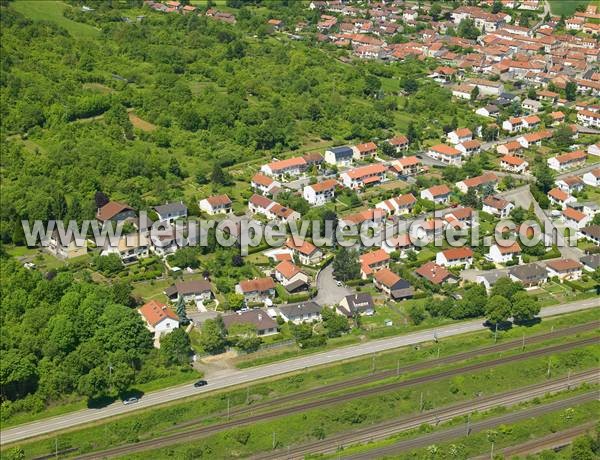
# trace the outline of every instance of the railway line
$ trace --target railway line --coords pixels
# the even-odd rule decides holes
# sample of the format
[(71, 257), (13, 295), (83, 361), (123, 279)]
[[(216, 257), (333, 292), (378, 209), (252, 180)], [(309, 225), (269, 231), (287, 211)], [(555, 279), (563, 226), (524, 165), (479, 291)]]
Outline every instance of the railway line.
[(282, 449), (254, 456), (252, 460), (265, 460), (274, 459), (299, 460), (310, 454), (338, 452), (340, 458), (351, 460), (367, 460), (384, 457), (437, 443), (444, 442), (488, 429), (504, 424), (513, 423), (523, 419), (533, 417), (564, 408), (598, 399), (599, 394), (597, 389), (569, 398), (511, 413), (431, 433), (364, 452), (345, 456), (338, 450), (346, 446), (382, 440), (400, 432), (418, 428), (424, 424), (436, 425), (460, 416), (466, 416), (475, 411), (481, 412), (500, 406), (512, 406), (550, 393), (554, 393), (585, 383), (597, 383), (599, 370), (595, 369), (572, 376), (570, 381), (565, 377), (473, 401), (460, 403), (421, 414), (397, 419), (353, 431), (338, 434), (321, 441), (317, 441), (286, 449)]
[[(236, 420), (232, 420), (208, 426), (197, 427), (187, 431), (173, 433), (161, 437), (139, 442), (135, 444), (116, 447), (99, 452), (88, 454), (78, 457), (83, 459), (112, 457), (129, 453), (149, 450), (198, 439), (232, 428), (268, 420), (325, 406), (383, 393), (417, 385), (421, 385), (464, 374), (471, 371), (481, 370), (509, 363), (569, 350), (580, 347), (599, 343), (599, 338), (594, 337), (576, 341), (547, 347), (509, 356), (499, 358), (485, 362), (470, 364), (462, 367), (445, 370), (432, 375), (419, 376), (404, 381), (388, 383), (380, 386), (361, 389), (351, 392), (310, 401), (291, 406), (281, 407), (264, 413), (254, 414)], [(312, 396), (318, 396), (324, 394), (325, 390), (318, 388), (312, 391)]]
[[(343, 381), (321, 386), (318, 389), (320, 394), (329, 393), (349, 388), (355, 388), (361, 385), (371, 383), (407, 373), (430, 369), (437, 366), (456, 363), (473, 358), (515, 349), (557, 338), (568, 337), (600, 328), (600, 320), (588, 323), (561, 329), (528, 337), (526, 341), (521, 339), (479, 348), (469, 351), (455, 354), (440, 358), (431, 359), (393, 369), (377, 372), (367, 375)], [(265, 408), (270, 408), (278, 404), (304, 400), (315, 396), (315, 388), (271, 399), (267, 401), (232, 409), (228, 412), (222, 412), (216, 415), (227, 416), (234, 416), (256, 412)], [(215, 416), (206, 416), (196, 419), (187, 421), (173, 426), (165, 431), (169, 432), (200, 423)]]

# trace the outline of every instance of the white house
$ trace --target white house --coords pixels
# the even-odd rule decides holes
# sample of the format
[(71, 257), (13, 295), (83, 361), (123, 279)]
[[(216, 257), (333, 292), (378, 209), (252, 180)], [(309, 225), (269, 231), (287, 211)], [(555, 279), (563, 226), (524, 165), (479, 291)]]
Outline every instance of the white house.
[(261, 167), (261, 170), (265, 175), (275, 177), (281, 177), (285, 175), (296, 176), (304, 172), (307, 166), (305, 159), (301, 157), (296, 157), (288, 159), (282, 160), (277, 160)]
[(588, 185), (593, 187), (597, 187), (600, 186), (600, 168), (597, 168), (593, 170), (586, 173), (582, 176), (583, 182)]
[(363, 187), (383, 181), (386, 169), (386, 166), (380, 163), (373, 164), (353, 169), (341, 174), (340, 178), (345, 186), (354, 190), (363, 188)]
[(142, 316), (146, 324), (147, 329), (154, 334), (155, 342), (155, 346), (158, 347), (158, 341), (162, 335), (168, 334), (179, 327), (179, 319), (176, 313), (174, 312), (165, 304), (156, 300), (152, 300), (138, 309), (138, 313)]
[(456, 145), (456, 149), (461, 152), (462, 157), (468, 157), (474, 154), (479, 153), (481, 149), (481, 145), (480, 141), (474, 139), (465, 141), (464, 141)]
[(335, 179), (328, 179), (328, 180), (305, 186), (303, 190), (303, 198), (309, 203), (315, 206), (322, 205), (334, 199), (335, 193), (335, 189), (338, 184)]
[(441, 251), (436, 254), (436, 263), (441, 266), (447, 267), (460, 266), (464, 266), (467, 268), (469, 268), (473, 262), (473, 252), (470, 248), (466, 247), (456, 247)]
[(179, 203), (169, 203), (162, 205), (155, 206), (154, 209), (159, 218), (159, 222), (173, 222), (178, 219), (185, 218), (187, 217), (188, 211), (187, 207), (181, 202)]
[(417, 174), (421, 171), (421, 162), (418, 157), (414, 156), (408, 156), (396, 160), (390, 164), (389, 169), (390, 171), (395, 173), (399, 176), (413, 176)]
[(283, 260), (276, 266), (274, 271), (275, 277), (283, 286), (287, 286), (295, 282), (300, 281), (307, 283), (309, 282), (309, 276), (305, 273), (298, 267), (293, 263), (287, 260)]
[(499, 264), (506, 264), (513, 261), (521, 262), (521, 249), (518, 243), (514, 242), (511, 246), (501, 246), (497, 244), (491, 245), (487, 257), (492, 262)]
[(266, 175), (261, 173), (257, 173), (252, 177), (251, 182), (251, 187), (256, 191), (264, 195), (270, 194), (273, 189), (281, 187), (281, 183)]
[(450, 143), (455, 145), (463, 142), (473, 140), (473, 134), (470, 129), (466, 128), (459, 128), (453, 131), (452, 131), (447, 134), (447, 139)]
[(570, 194), (579, 192), (584, 189), (585, 184), (583, 180), (578, 176), (573, 175), (573, 176), (566, 177), (556, 180), (555, 183), (557, 187), (565, 192)]
[(583, 265), (578, 261), (571, 259), (558, 259), (556, 260), (551, 260), (546, 263), (546, 270), (547, 268), (549, 278), (557, 277), (561, 280), (576, 280), (580, 279), (582, 275)]
[(225, 214), (231, 213), (232, 209), (232, 203), (229, 197), (225, 194), (221, 195), (217, 195), (206, 198), (199, 201), (199, 206), (200, 210), (205, 212), (210, 215)]
[(444, 184), (440, 184), (421, 191), (420, 198), (432, 201), (437, 204), (445, 204), (449, 202), (451, 191), (449, 187)]
[(567, 204), (572, 203), (577, 201), (577, 199), (567, 193), (559, 188), (553, 188), (547, 193), (550, 202), (561, 207), (562, 209), (566, 208)]
[(286, 247), (291, 250), (294, 256), (304, 265), (312, 265), (317, 264), (323, 259), (323, 252), (311, 243), (297, 238), (290, 237), (286, 243)]
[(314, 302), (306, 302), (292, 305), (284, 305), (279, 307), (278, 310), (280, 317), (286, 322), (291, 322), (295, 324), (300, 324), (306, 322), (320, 321), (321, 319), (322, 306)]
[(498, 176), (493, 173), (485, 173), (485, 174), (460, 181), (455, 184), (458, 189), (463, 193), (467, 193), (469, 189), (473, 188), (478, 191), (487, 186), (491, 186), (495, 189), (499, 181)]
[(411, 193), (392, 198), (383, 201), (376, 204), (376, 208), (384, 210), (387, 214), (394, 215), (402, 215), (411, 213), (417, 201), (413, 194)]
[(388, 143), (394, 147), (396, 151), (396, 153), (399, 153), (408, 150), (409, 146), (409, 141), (407, 137), (402, 135), (400, 135), (392, 138), (388, 140)]
[(444, 144), (438, 144), (430, 147), (427, 153), (430, 157), (451, 165), (459, 166), (461, 163), (461, 152), (455, 148)]
[(523, 174), (527, 173), (528, 167), (528, 162), (521, 158), (515, 156), (507, 155), (502, 157), (500, 163), (501, 168), (506, 171), (517, 174)]
[(584, 165), (587, 157), (587, 153), (581, 150), (578, 150), (570, 152), (554, 157), (550, 158), (547, 161), (548, 166), (552, 169), (556, 171), (562, 171), (573, 168), (579, 167)]
[(373, 142), (366, 143), (360, 144), (352, 147), (353, 155), (354, 160), (365, 160), (370, 158), (374, 158), (377, 152), (377, 145)]
[(567, 206), (562, 212), (562, 217), (566, 225), (572, 228), (581, 229), (586, 226), (587, 226), (591, 219), (591, 217), (580, 211)]
[(514, 208), (514, 204), (502, 198), (493, 196), (491, 195), (483, 199), (483, 211), (490, 214), (495, 215), (501, 218), (506, 218)]
[(274, 296), (275, 294), (275, 284), (272, 278), (268, 277), (241, 281), (234, 287), (237, 294), (242, 294), (247, 302), (261, 302)]
[(351, 147), (345, 146), (338, 147), (334, 147), (330, 148), (325, 151), (324, 159), (326, 163), (340, 167), (347, 167), (352, 164), (354, 152)]
[(589, 145), (587, 151), (588, 154), (591, 155), (600, 156), (600, 142), (597, 142), (597, 143)]

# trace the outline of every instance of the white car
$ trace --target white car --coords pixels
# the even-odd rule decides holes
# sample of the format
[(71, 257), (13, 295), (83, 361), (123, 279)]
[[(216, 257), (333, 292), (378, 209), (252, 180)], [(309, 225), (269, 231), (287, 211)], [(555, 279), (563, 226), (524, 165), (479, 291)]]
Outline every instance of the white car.
[(342, 282), (338, 280), (337, 282), (336, 280), (336, 284), (338, 287), (342, 287), (343, 285), (343, 283)]

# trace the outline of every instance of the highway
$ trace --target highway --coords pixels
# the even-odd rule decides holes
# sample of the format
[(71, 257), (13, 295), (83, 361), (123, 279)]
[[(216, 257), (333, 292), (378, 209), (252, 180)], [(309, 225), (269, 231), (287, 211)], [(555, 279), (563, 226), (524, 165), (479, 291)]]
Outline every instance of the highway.
[[(439, 339), (486, 329), (481, 319), (447, 325), (436, 329), (430, 329), (384, 339), (374, 340), (361, 344), (344, 347), (256, 367), (234, 371), (228, 375), (212, 379), (206, 387), (196, 388), (188, 384), (157, 391), (147, 394), (136, 404), (127, 405), (117, 402), (100, 409), (87, 409), (18, 426), (0, 432), (0, 444), (6, 444), (100, 420), (125, 414), (184, 398), (234, 386), (245, 385), (255, 381), (305, 369), (311, 367), (329, 364), (433, 340), (435, 336)], [(538, 315), (542, 318), (594, 308), (600, 306), (598, 297), (545, 308)]]

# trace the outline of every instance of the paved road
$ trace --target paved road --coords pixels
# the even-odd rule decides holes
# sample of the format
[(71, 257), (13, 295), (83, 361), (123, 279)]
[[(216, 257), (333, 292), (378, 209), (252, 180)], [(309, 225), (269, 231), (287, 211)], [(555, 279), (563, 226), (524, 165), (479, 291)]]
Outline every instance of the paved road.
[(600, 168), (600, 163), (595, 163), (593, 164), (589, 164), (583, 167), (564, 173), (560, 174), (556, 176), (556, 179), (560, 179), (571, 176), (576, 175), (580, 176), (586, 173), (595, 169)]
[[(120, 403), (116, 403), (101, 409), (88, 409), (22, 425), (0, 432), (0, 445), (103, 419), (117, 416), (171, 401), (237, 385), (244, 385), (257, 380), (296, 371), (300, 371), (309, 367), (323, 365), (432, 340), (435, 334), (438, 338), (443, 338), (486, 329), (480, 319), (450, 325), (434, 330), (430, 329), (394, 337), (373, 341), (300, 357), (267, 365), (234, 371), (229, 375), (212, 379), (207, 387), (198, 389), (189, 384), (162, 390), (147, 394), (136, 404), (125, 406)], [(598, 297), (545, 308), (540, 313), (541, 318), (600, 307)]]
[(335, 305), (343, 298), (348, 295), (353, 294), (352, 290), (345, 286), (337, 286), (336, 281), (333, 276), (333, 264), (330, 264), (319, 272), (317, 279), (318, 292), (316, 296), (313, 300), (320, 305)]

